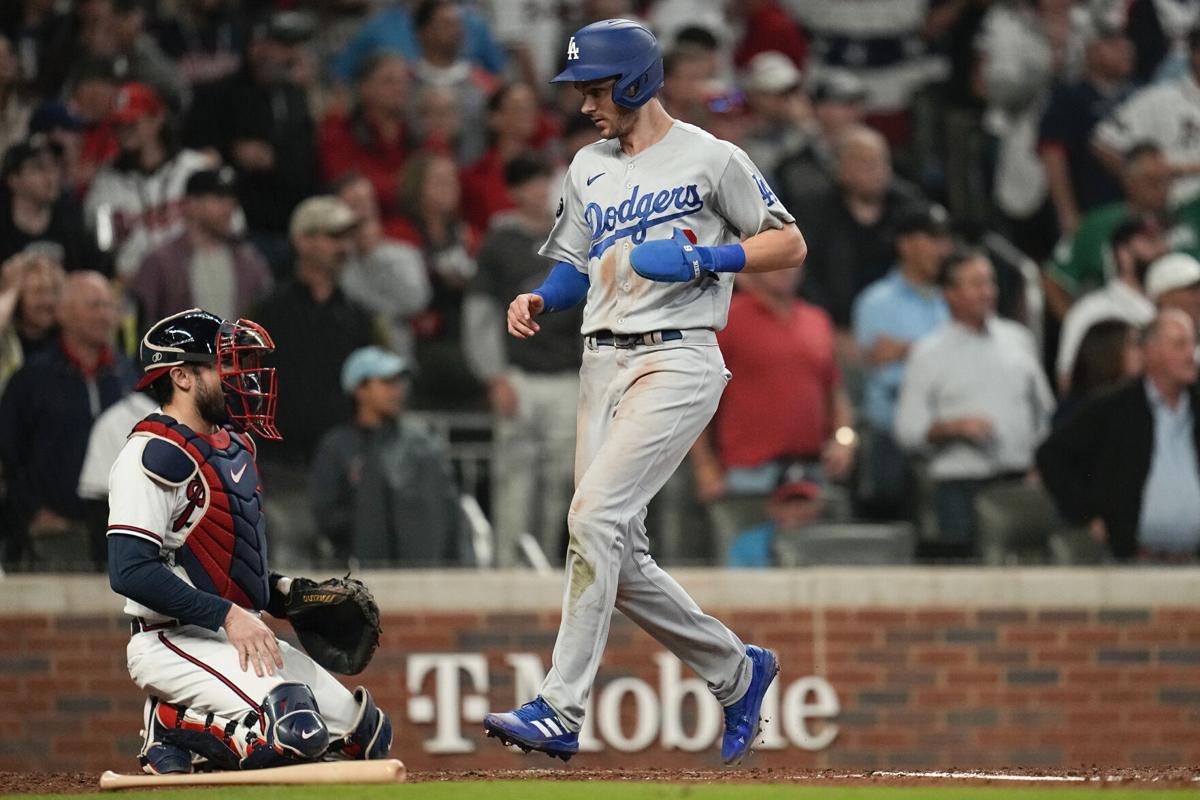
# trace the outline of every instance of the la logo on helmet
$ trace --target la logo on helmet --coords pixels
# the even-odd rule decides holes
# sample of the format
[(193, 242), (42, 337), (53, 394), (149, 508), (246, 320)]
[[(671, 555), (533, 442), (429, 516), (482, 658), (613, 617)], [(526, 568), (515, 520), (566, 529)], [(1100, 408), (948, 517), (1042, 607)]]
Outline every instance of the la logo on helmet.
[(569, 41), (567, 52), (567, 60), (578, 60), (580, 57), (579, 50), (574, 37), (572, 36)]

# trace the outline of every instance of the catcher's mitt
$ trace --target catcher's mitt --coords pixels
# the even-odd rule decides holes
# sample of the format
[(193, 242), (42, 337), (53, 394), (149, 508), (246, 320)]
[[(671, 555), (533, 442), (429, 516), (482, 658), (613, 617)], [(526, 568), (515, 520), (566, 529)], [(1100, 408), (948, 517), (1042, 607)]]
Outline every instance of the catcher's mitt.
[(348, 577), (332, 578), (319, 583), (307, 578), (294, 578), (287, 596), (286, 614), (305, 650), (317, 663), (334, 672), (351, 675), (361, 672), (368, 664), (377, 648), (381, 631), (379, 609), (369, 589), (362, 582)]

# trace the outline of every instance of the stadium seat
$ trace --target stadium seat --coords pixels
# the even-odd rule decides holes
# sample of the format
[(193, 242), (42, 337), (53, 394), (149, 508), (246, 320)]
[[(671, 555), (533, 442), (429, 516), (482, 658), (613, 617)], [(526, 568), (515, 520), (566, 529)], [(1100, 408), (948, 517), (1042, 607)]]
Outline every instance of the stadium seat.
[(774, 544), (775, 554), (778, 564), (785, 567), (842, 565), (853, 566), (865, 566), (907, 564), (913, 561), (916, 540), (913, 526), (908, 522), (886, 523), (831, 523), (812, 524), (796, 532), (777, 536)]

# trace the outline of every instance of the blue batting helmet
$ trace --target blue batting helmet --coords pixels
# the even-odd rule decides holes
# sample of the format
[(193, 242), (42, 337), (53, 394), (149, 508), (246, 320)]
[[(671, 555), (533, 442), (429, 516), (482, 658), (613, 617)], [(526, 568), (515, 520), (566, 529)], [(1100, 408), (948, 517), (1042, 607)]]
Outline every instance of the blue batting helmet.
[(645, 26), (633, 21), (622, 19), (609, 19), (590, 24), (578, 30), (568, 42), (566, 68), (554, 78), (552, 82), (592, 81), (616, 76), (616, 82), (613, 87), (613, 101), (619, 105), (628, 108), (639, 108), (656, 94), (665, 81), (661, 48), (656, 38)]

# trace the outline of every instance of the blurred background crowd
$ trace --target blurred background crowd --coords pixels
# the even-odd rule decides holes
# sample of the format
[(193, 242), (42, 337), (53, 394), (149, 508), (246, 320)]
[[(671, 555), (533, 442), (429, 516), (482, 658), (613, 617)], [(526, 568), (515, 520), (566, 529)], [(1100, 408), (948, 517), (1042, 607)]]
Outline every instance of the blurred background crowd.
[(511, 297), (538, 286), (551, 265), (536, 252), (552, 225), (562, 176), (575, 151), (598, 138), (571, 85), (553, 84), (571, 31), (598, 18), (636, 17), (654, 29), (664, 47), (668, 112), (745, 148), (809, 240), (804, 269), (740, 278), (721, 345), (733, 376), (714, 421), (649, 512), (648, 528), (663, 562), (757, 567), (829, 563), (981, 562), (1018, 563), (1195, 562), (1200, 542), (1200, 476), (1195, 396), (1200, 279), (1200, 9), (1198, 0), (406, 0), (6, 0), (0, 7), (0, 443), (3, 563), (5, 570), (97, 569), (104, 563), (107, 471), (130, 428), (154, 403), (133, 392), (137, 340), (154, 320), (193, 306), (261, 322), (277, 342), (282, 440), (259, 450), (273, 559), (276, 566), (525, 566), (547, 570), (561, 562), (572, 479), (580, 310), (546, 318), (539, 336), (521, 343), (505, 335), (503, 313)]

